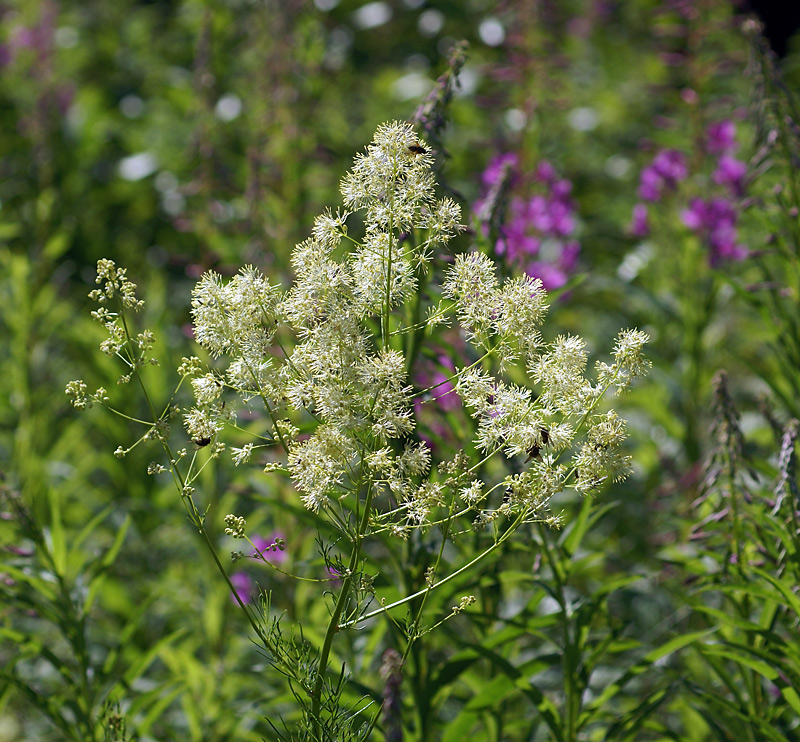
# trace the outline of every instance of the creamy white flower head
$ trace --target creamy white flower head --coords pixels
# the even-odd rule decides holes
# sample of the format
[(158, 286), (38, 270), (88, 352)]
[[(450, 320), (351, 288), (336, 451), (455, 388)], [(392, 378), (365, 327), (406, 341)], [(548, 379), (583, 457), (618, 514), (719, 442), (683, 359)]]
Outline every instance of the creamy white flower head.
[(484, 483), (480, 480), (474, 480), (470, 485), (461, 489), (460, 494), (461, 499), (469, 506), (474, 506), (484, 499), (485, 496), (483, 492)]
[(232, 361), (227, 370), (227, 384), (246, 396), (264, 396), (272, 400), (279, 399), (282, 395), (281, 389), (276, 378), (274, 361), (269, 355), (256, 360), (240, 357)]
[(498, 293), (495, 263), (488, 256), (481, 253), (473, 252), (457, 255), (453, 264), (447, 271), (442, 290), (444, 296), (455, 301), (460, 322), (470, 338), (484, 343), (493, 328), (494, 321), (497, 315)]
[(428, 446), (425, 442), (420, 442), (416, 444), (407, 444), (398, 461), (400, 471), (402, 475), (415, 477), (425, 475), (428, 471), (430, 467), (431, 457), (431, 452)]
[(540, 404), (545, 407), (558, 410), (565, 414), (581, 414), (591, 407), (597, 396), (596, 390), (583, 375), (586, 366), (587, 356), (584, 340), (576, 336), (558, 336), (549, 351), (532, 360), (529, 367), (536, 383), (541, 385)]
[(396, 460), (393, 456), (392, 449), (387, 446), (376, 450), (370, 453), (365, 460), (368, 467), (377, 473), (385, 476), (396, 470)]
[(448, 242), (452, 238), (465, 229), (464, 225), (460, 224), (461, 214), (461, 207), (450, 198), (444, 198), (435, 202), (430, 209), (423, 216), (423, 222), (421, 226), (431, 231), (425, 243), (434, 245)]
[(538, 330), (543, 322), (548, 308), (546, 292), (540, 279), (524, 275), (507, 282), (503, 287), (497, 301), (498, 311), (495, 320), (497, 334), (511, 336), (528, 355), (532, 354), (542, 341)]
[(337, 211), (334, 216), (330, 209), (326, 209), (322, 214), (315, 218), (312, 232), (313, 238), (317, 244), (330, 251), (336, 248), (340, 243), (343, 236), (347, 234), (346, 220), (349, 215), (348, 212)]
[(341, 311), (342, 306), (353, 305), (353, 280), (349, 268), (325, 257), (320, 262), (307, 264), (304, 270), (279, 306), (279, 311), (284, 314), (300, 333), (328, 320), (332, 314)]
[(241, 464), (249, 461), (254, 447), (254, 443), (246, 443), (242, 448), (233, 447), (231, 448), (232, 458), (235, 466), (239, 466)]
[(246, 266), (233, 279), (226, 283), (221, 276), (213, 272), (205, 273), (193, 290), (192, 307), (195, 336), (198, 343), (209, 350), (215, 357), (229, 351), (240, 352), (245, 351), (256, 355), (269, 346), (274, 330), (274, 314), (278, 291), (254, 267)]
[(301, 442), (295, 442), (290, 446), (288, 464), (291, 475), (302, 495), (301, 499), (309, 510), (317, 511), (329, 504), (329, 498), (346, 479), (348, 475), (350, 461), (355, 454), (355, 447), (345, 434), (330, 425), (320, 425), (311, 437)]
[[(229, 281), (211, 272), (202, 277), (193, 295), (192, 310), (197, 340), (214, 356), (229, 356), (227, 370), (206, 373), (194, 362), (184, 364), (199, 403), (185, 418), (194, 439), (212, 438), (224, 422), (219, 399), (223, 385), (237, 391), (246, 401), (263, 400), (269, 421), (260, 434), (263, 444), (282, 444), (287, 450), (287, 468), (306, 507), (318, 511), (339, 500), (373, 494), (371, 518), (382, 529), (403, 536), (447, 515), (440, 508), (460, 502), (456, 510), (484, 508), (475, 523), (483, 526), (523, 512), (526, 519), (547, 520), (549, 498), (564, 487), (567, 468), (557, 463), (562, 452), (573, 457), (569, 486), (590, 487), (604, 478), (619, 478), (626, 470), (626, 458), (617, 453), (625, 432), (617, 418), (594, 412), (601, 393), (611, 386), (623, 387), (648, 368), (640, 350), (647, 336), (630, 330), (618, 336), (613, 365), (598, 365), (598, 386), (585, 379), (586, 351), (581, 339), (562, 336), (545, 348), (539, 333), (548, 308), (542, 281), (526, 275), (499, 284), (494, 260), (479, 252), (460, 253), (447, 269), (440, 287), (430, 265), (442, 246), (463, 229), (460, 208), (450, 197), (436, 199), (432, 152), (407, 123), (383, 124), (341, 182), (344, 210), (327, 209), (315, 219), (310, 237), (296, 246), (291, 259), (295, 280), (283, 295), (250, 266)], [(475, 439), (431, 473), (432, 452), (426, 444), (410, 439), (416, 423), (410, 379), (418, 379), (413, 363), (422, 342), (455, 315), (465, 336), (480, 350), (481, 359), (454, 371), (451, 380), (478, 428)], [(483, 481), (475, 479), (475, 448), (494, 457)], [(115, 317), (106, 310), (102, 320), (112, 326), (109, 351), (122, 347), (126, 337), (113, 329)], [(232, 449), (237, 466), (252, 457), (254, 443)], [(523, 381), (522, 369), (511, 367), (522, 357), (538, 388), (535, 392)], [(348, 233), (348, 216), (358, 209), (362, 235)], [(504, 471), (523, 471), (504, 480), (503, 459), (517, 457)], [(505, 484), (507, 492), (500, 505), (498, 489)], [(440, 305), (428, 308), (428, 296)]]
[[(96, 283), (102, 287), (89, 293), (89, 297), (101, 304), (105, 304), (117, 297), (124, 308), (131, 309), (138, 311), (144, 306), (144, 302), (136, 298), (136, 286), (127, 277), (127, 269), (117, 267), (113, 260), (101, 259), (97, 261), (97, 270)], [(98, 321), (103, 321), (103, 313), (93, 314)]]
[[(352, 210), (368, 207), (368, 221), (375, 225), (386, 225), (391, 223), (396, 227), (404, 228), (407, 220), (413, 221), (414, 213), (419, 206), (432, 198), (434, 181), (429, 172), (432, 161), (428, 148), (418, 137), (409, 123), (393, 122), (380, 126), (365, 154), (360, 154), (356, 157), (352, 168), (342, 181), (341, 191), (346, 209)], [(390, 204), (391, 208), (381, 212), (377, 207), (382, 204)]]
[(399, 251), (397, 238), (385, 232), (370, 232), (365, 237), (364, 244), (352, 256), (352, 271), (355, 297), (362, 307), (365, 315), (379, 313), (386, 304), (388, 283), (388, 306), (392, 308), (408, 299), (416, 289), (416, 280), (411, 261)]
[(432, 509), (445, 505), (445, 486), (440, 482), (427, 481), (421, 484), (417, 489), (413, 490), (407, 500), (407, 517), (410, 522), (418, 524), (423, 524), (427, 519)]
[(479, 368), (473, 368), (460, 373), (455, 387), (465, 406), (470, 409), (473, 417), (488, 412), (494, 392), (496, 383), (493, 377), (487, 372)]
[(604, 414), (594, 416), (588, 433), (587, 440), (573, 458), (573, 464), (578, 473), (577, 490), (588, 491), (596, 487), (605, 480), (622, 481), (632, 472), (631, 457), (621, 453), (619, 447), (626, 438), (626, 424), (613, 409)]
[(202, 405), (208, 404), (218, 399), (222, 394), (224, 387), (222, 380), (214, 373), (207, 374), (194, 378), (191, 383), (198, 403)]
[(549, 506), (552, 496), (564, 489), (564, 478), (566, 474), (566, 468), (560, 465), (553, 467), (548, 462), (533, 462), (527, 470), (519, 474), (508, 476), (505, 481), (506, 489), (505, 508), (509, 513), (528, 512), (531, 519), (540, 520), (544, 518)]
[(615, 364), (614, 364), (617, 393), (621, 393), (629, 389), (632, 381), (645, 375), (652, 366), (652, 362), (645, 358), (643, 354), (643, 346), (649, 342), (649, 336), (645, 333), (638, 330), (632, 330), (628, 329), (619, 333), (614, 349)]
[(185, 428), (193, 440), (204, 440), (212, 438), (223, 427), (219, 419), (214, 417), (208, 409), (202, 409), (194, 408), (184, 415)]

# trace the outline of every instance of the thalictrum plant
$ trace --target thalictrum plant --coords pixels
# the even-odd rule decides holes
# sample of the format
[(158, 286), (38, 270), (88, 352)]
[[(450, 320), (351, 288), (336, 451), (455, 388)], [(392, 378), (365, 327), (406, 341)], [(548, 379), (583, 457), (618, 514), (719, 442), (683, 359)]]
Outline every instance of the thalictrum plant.
[[(208, 359), (186, 358), (178, 371), (194, 392), (194, 405), (181, 411), (172, 399), (156, 401), (148, 395), (146, 376), (154, 334), (134, 331), (132, 315), (143, 305), (124, 269), (105, 259), (98, 263), (95, 318), (109, 330), (101, 350), (126, 364), (122, 382), (136, 382), (146, 397), (150, 413), (139, 441), (157, 439), (167, 458), (150, 466), (151, 473), (170, 472), (192, 523), (211, 552), (273, 666), (286, 676), (303, 715), (294, 739), (317, 740), (366, 739), (380, 719), (371, 701), (345, 702), (343, 692), (351, 663), (334, 660), (334, 646), (344, 633), (386, 618), (402, 629), (401, 665), (418, 639), (446, 619), (468, 610), (476, 598), (463, 594), (449, 613), (428, 615), (429, 596), (536, 524), (558, 527), (562, 518), (551, 510), (551, 498), (570, 487), (584, 494), (629, 475), (631, 459), (622, 452), (626, 423), (603, 403), (609, 391), (622, 392), (649, 368), (642, 352), (648, 336), (634, 329), (618, 334), (610, 363), (596, 362), (594, 379), (586, 378), (587, 350), (582, 338), (564, 335), (546, 343), (540, 332), (549, 306), (541, 280), (524, 275), (499, 283), (492, 258), (476, 251), (448, 252), (448, 243), (462, 231), (460, 207), (450, 198), (436, 196), (432, 151), (407, 123), (384, 124), (341, 182), (343, 208), (326, 211), (315, 220), (310, 237), (294, 249), (294, 283), (285, 291), (249, 265), (228, 281), (214, 271), (204, 274), (194, 289), (191, 306), (195, 339)], [(258, 429), (251, 441), (230, 450), (236, 465), (258, 460), (269, 476), (288, 476), (303, 506), (325, 522), (319, 549), (330, 571), (330, 616), (316, 643), (297, 630), (286, 634), (265, 593), (256, 609), (238, 596), (217, 546), (218, 532), (249, 541), (245, 515), (230, 513), (223, 524), (206, 522), (202, 495), (194, 489), (200, 470), (225, 451), (224, 437), (246, 416), (249, 432)], [(444, 382), (459, 395), (469, 416), (465, 431), (455, 431), (453, 446), (431, 446), (416, 429), (415, 407), (433, 404)], [(378, 585), (386, 552), (402, 555), (406, 542), (430, 541), (424, 577), (413, 593), (390, 600)], [(468, 342), (466, 355), (447, 378), (429, 388), (414, 388), (423, 345), (436, 344), (451, 323)], [(444, 557), (449, 543), (475, 531), (482, 534), (477, 550), (455, 566)], [(112, 404), (104, 388), (90, 395), (84, 382), (74, 381), (66, 389), (77, 407)], [(174, 450), (170, 427), (180, 416), (193, 445)], [(123, 457), (133, 446), (116, 450)]]

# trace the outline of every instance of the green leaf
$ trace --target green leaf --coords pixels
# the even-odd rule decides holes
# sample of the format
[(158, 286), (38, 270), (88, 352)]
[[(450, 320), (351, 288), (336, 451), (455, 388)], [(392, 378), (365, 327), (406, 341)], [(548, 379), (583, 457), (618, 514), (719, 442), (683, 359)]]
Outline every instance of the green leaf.
[(163, 638), (150, 647), (148, 651), (139, 657), (128, 669), (123, 676), (124, 681), (127, 685), (131, 685), (134, 681), (142, 675), (162, 650), (168, 647), (177, 639), (186, 633), (186, 628), (181, 628)]
[(613, 508), (617, 507), (617, 503), (608, 503), (598, 508), (594, 507), (594, 502), (591, 497), (584, 497), (580, 511), (577, 517), (572, 521), (559, 540), (564, 551), (569, 558), (576, 552), (589, 529), (604, 515)]
[[(752, 730), (758, 730), (764, 738), (776, 742), (787, 742), (786, 737), (774, 729), (773, 725), (751, 713), (748, 708), (741, 708), (729, 701), (716, 695), (705, 688), (700, 688), (687, 684), (689, 688), (698, 698), (699, 704), (698, 710), (702, 713), (710, 706), (714, 713), (703, 713), (704, 717), (709, 724), (721, 731), (720, 723), (727, 717), (734, 719), (741, 724), (741, 729)], [(733, 738), (729, 732), (722, 738)]]
[(45, 244), (43, 251), (43, 256), (52, 262), (59, 259), (70, 246), (70, 237), (66, 232), (60, 231), (52, 235)]
[(48, 489), (47, 493), (50, 509), (50, 525), (49, 529), (50, 541), (49, 545), (54, 566), (54, 568), (59, 576), (65, 576), (67, 567), (67, 554), (64, 530), (61, 515), (59, 494), (54, 489)]
[(606, 733), (606, 739), (622, 742), (637, 734), (653, 712), (657, 710), (674, 692), (675, 686), (668, 686), (654, 691), (650, 691), (645, 699), (632, 709), (624, 711), (624, 717), (609, 727)]
[(87, 615), (104, 581), (104, 573), (114, 562), (121, 548), (131, 522), (131, 517), (129, 513), (119, 529), (111, 546), (99, 560), (99, 566), (92, 569), (95, 573), (91, 580), (89, 589), (85, 600), (82, 607), (82, 611), (83, 615)]
[(163, 716), (164, 712), (175, 699), (186, 690), (186, 685), (182, 682), (170, 687), (167, 683), (138, 696), (131, 704), (129, 714), (132, 717), (141, 713), (145, 715), (137, 724), (137, 732), (142, 736), (149, 735), (153, 725)]
[(479, 693), (471, 698), (464, 708), (468, 711), (481, 711), (495, 707), (503, 700), (516, 691), (516, 687), (510, 678), (504, 675), (499, 675), (487, 682)]
[[(553, 662), (541, 657), (535, 658), (530, 666), (517, 667), (500, 655), (478, 644), (467, 645), (476, 653), (488, 660), (494, 668), (507, 678), (511, 685), (521, 691), (535, 706), (557, 742), (564, 742), (564, 735), (560, 714), (554, 703), (539, 690), (529, 679), (534, 669), (541, 667), (540, 663), (544, 662), (552, 666)], [(497, 687), (493, 687), (492, 692), (502, 692), (498, 689), (506, 688), (505, 684), (499, 683)]]
[(80, 548), (87, 539), (94, 532), (96, 528), (112, 511), (114, 506), (110, 504), (97, 513), (80, 531), (71, 541), (73, 549)]
[(475, 724), (479, 717), (479, 712), (462, 709), (460, 713), (451, 721), (447, 725), (442, 736), (442, 742), (463, 742), (465, 736)]
[(769, 680), (775, 680), (778, 676), (778, 671), (767, 663), (751, 656), (743, 652), (738, 652), (732, 647), (721, 644), (713, 644), (709, 645), (704, 645), (699, 648), (702, 653), (709, 654), (728, 659), (745, 666), (753, 670)]
[(716, 632), (716, 627), (708, 630), (687, 633), (676, 637), (648, 653), (634, 665), (626, 671), (615, 681), (609, 684), (601, 694), (587, 705), (585, 710), (579, 717), (579, 727), (585, 724), (592, 718), (593, 711), (606, 705), (613, 697), (617, 695), (628, 682), (635, 677), (645, 672), (657, 661)]
[(781, 694), (793, 710), (800, 716), (800, 696), (794, 688), (786, 686), (780, 689)]
[(0, 241), (6, 241), (15, 237), (21, 233), (21, 227), (19, 224), (9, 223), (0, 223)]
[(771, 574), (760, 568), (753, 568), (753, 572), (771, 584), (777, 590), (792, 609), (797, 617), (800, 617), (800, 599), (792, 590), (797, 586), (793, 584), (791, 588), (776, 578)]

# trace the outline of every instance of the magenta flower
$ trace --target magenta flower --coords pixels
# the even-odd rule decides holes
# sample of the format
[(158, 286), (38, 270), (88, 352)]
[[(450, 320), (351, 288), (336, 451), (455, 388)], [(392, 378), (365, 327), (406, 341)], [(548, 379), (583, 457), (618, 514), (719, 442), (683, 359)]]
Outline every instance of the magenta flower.
[(711, 154), (727, 154), (737, 150), (737, 145), (735, 137), (736, 133), (736, 128), (734, 123), (729, 120), (723, 120), (709, 126), (706, 133), (706, 151)]
[(252, 537), (252, 541), (257, 551), (253, 553), (253, 557), (266, 560), (273, 564), (280, 564), (286, 561), (289, 555), (285, 548), (281, 549), (276, 542), (280, 539), (285, 540), (283, 533), (274, 533), (270, 541), (259, 536)]
[(551, 290), (565, 285), (576, 267), (580, 250), (579, 242), (573, 241), (565, 244), (561, 247), (556, 258), (551, 261), (534, 261), (526, 264), (525, 270), (528, 275), (538, 277), (546, 289)]
[(689, 208), (682, 212), (681, 217), (684, 224), (690, 229), (701, 235), (707, 242), (711, 250), (710, 261), (712, 265), (717, 265), (724, 260), (741, 260), (747, 256), (748, 252), (747, 248), (737, 242), (737, 212), (733, 205), (724, 198), (714, 198), (707, 201), (699, 198), (695, 198), (690, 201)]
[(543, 159), (537, 166), (535, 173), (536, 180), (546, 184), (552, 184), (556, 177), (555, 171), (551, 163)]
[(332, 585), (339, 587), (342, 583), (342, 578), (344, 575), (344, 573), (340, 571), (335, 567), (331, 566), (327, 566), (327, 572), (329, 576), (329, 580)]
[(439, 356), (438, 361), (450, 373), (446, 374), (441, 370), (437, 369), (430, 378), (430, 382), (429, 386), (435, 386), (431, 391), (433, 398), (440, 408), (446, 412), (458, 410), (462, 406), (460, 397), (458, 396), (452, 383), (449, 379), (455, 372), (454, 364), (445, 356)]
[[(505, 224), (501, 226), (495, 248), (496, 255), (503, 257), (508, 264), (542, 280), (546, 289), (561, 288), (568, 279), (569, 272), (575, 268), (580, 247), (578, 242), (571, 238), (578, 227), (574, 206), (571, 200), (572, 183), (568, 179), (559, 178), (552, 164), (547, 161), (541, 161), (527, 180), (537, 191), (529, 195), (519, 194), (519, 179), (513, 171), (510, 183), (517, 191), (508, 204)], [(494, 157), (481, 178), (486, 186), (495, 185), (501, 176), (502, 168), (516, 168), (519, 163), (515, 154)], [(475, 206), (479, 214), (484, 201), (479, 201)]]
[(634, 204), (632, 215), (632, 219), (629, 231), (632, 236), (640, 239), (648, 236), (650, 232), (649, 217), (646, 204)]
[(482, 181), (484, 186), (488, 189), (498, 184), (506, 170), (510, 170), (512, 180), (511, 185), (514, 185), (516, 179), (519, 163), (517, 155), (513, 153), (507, 153), (498, 155), (491, 159), (482, 175)]
[(663, 183), (663, 179), (659, 176), (657, 172), (650, 167), (643, 169), (640, 175), (640, 183), (638, 191), (638, 197), (643, 200), (653, 202), (660, 200)]
[(719, 185), (724, 185), (728, 186), (733, 194), (740, 197), (744, 194), (744, 181), (747, 170), (747, 165), (743, 162), (727, 154), (723, 154), (719, 160), (717, 168), (712, 175), (713, 182)]
[(248, 574), (244, 572), (237, 572), (231, 575), (231, 580), (236, 596), (232, 592), (231, 599), (235, 604), (237, 595), (241, 601), (246, 604), (254, 602), (256, 590), (254, 582)]
[(643, 169), (640, 175), (640, 184), (638, 192), (639, 198), (645, 201), (656, 202), (660, 200), (664, 194), (665, 190), (674, 190), (679, 182), (684, 181), (688, 174), (688, 170), (685, 155), (677, 150), (669, 149), (659, 151), (649, 166)]
[(685, 155), (680, 151), (672, 149), (660, 151), (655, 157), (651, 166), (655, 171), (659, 175), (663, 178), (668, 187), (673, 188), (687, 177), (688, 171)]

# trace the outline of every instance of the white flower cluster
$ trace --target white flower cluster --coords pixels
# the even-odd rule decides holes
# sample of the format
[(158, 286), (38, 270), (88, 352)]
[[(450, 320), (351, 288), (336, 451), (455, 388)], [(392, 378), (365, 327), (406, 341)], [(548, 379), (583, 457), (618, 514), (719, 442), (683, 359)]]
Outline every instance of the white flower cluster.
[[(391, 440), (410, 436), (414, 427), (405, 356), (389, 342), (393, 320), (391, 312), (415, 294), (420, 269), (430, 260), (430, 249), (447, 241), (460, 230), (460, 209), (452, 200), (435, 198), (431, 154), (408, 124), (394, 123), (381, 126), (367, 152), (359, 156), (341, 185), (346, 211), (326, 211), (315, 220), (311, 237), (296, 247), (291, 262), (297, 276), (293, 285), (283, 296), (250, 266), (228, 282), (214, 272), (204, 275), (193, 292), (192, 310), (196, 340), (215, 357), (226, 355), (230, 360), (222, 378), (217, 372), (205, 372), (186, 361), (181, 368), (190, 376), (198, 405), (184, 418), (192, 438), (211, 438), (221, 427), (213, 413), (226, 385), (248, 398), (261, 397), (272, 419), (271, 438), (286, 447), (288, 468), (308, 508), (319, 509), (350, 490), (370, 484), (404, 492), (410, 479), (422, 477), (430, 459), (423, 445), (408, 445), (400, 455), (388, 454), (389, 466), (374, 468), (375, 456)], [(351, 209), (366, 211), (364, 237), (349, 253), (339, 254)], [(280, 417), (288, 413), (310, 416), (318, 426), (304, 441), (282, 433)], [(272, 351), (278, 325), (289, 325), (297, 341), (285, 353)], [(382, 341), (377, 348), (367, 328), (375, 320), (382, 326)], [(233, 449), (238, 464), (250, 453)], [(415, 231), (423, 236), (413, 241), (406, 236)]]
[[(612, 365), (598, 364), (595, 384), (585, 378), (587, 355), (581, 339), (561, 336), (547, 346), (539, 334), (548, 307), (541, 281), (525, 275), (499, 284), (492, 259), (476, 252), (457, 255), (439, 283), (427, 281), (433, 253), (461, 230), (458, 204), (435, 196), (431, 152), (407, 124), (394, 122), (380, 127), (366, 152), (359, 155), (341, 185), (344, 210), (326, 211), (315, 220), (310, 237), (296, 246), (291, 260), (296, 280), (283, 294), (250, 266), (228, 281), (213, 272), (204, 275), (193, 292), (192, 311), (197, 341), (215, 358), (226, 356), (227, 369), (207, 370), (195, 359), (184, 359), (181, 372), (190, 378), (198, 405), (184, 416), (193, 440), (213, 439), (231, 413), (223, 399), (226, 386), (247, 400), (261, 398), (270, 421), (262, 439), (284, 447), (286, 466), (307, 508), (317, 511), (349, 496), (372, 501), (371, 524), (401, 536), (466, 507), (485, 525), (504, 515), (546, 520), (549, 498), (568, 485), (587, 490), (607, 478), (619, 479), (628, 471), (628, 458), (619, 453), (625, 425), (615, 414), (595, 411), (602, 396), (612, 386), (623, 389), (648, 369), (640, 351), (647, 337), (635, 330), (619, 334)], [(506, 471), (517, 472), (485, 483), (472, 472), (481, 466), (461, 450), (448, 464), (432, 470), (429, 445), (414, 438), (413, 390), (408, 381), (421, 335), (446, 322), (448, 313), (455, 313), (465, 336), (484, 352), (484, 358), (453, 373), (456, 389), (475, 421), (474, 445), (464, 440), (464, 449), (519, 460)], [(538, 389), (508, 382), (498, 374), (521, 360)], [(361, 210), (365, 229), (360, 240), (348, 233), (348, 219), (355, 210)], [(249, 459), (253, 445), (231, 449), (237, 465)], [(573, 451), (572, 467), (558, 461), (567, 451)], [(426, 276), (424, 296), (419, 286)]]
[(454, 264), (448, 272), (442, 288), (444, 296), (454, 300), (460, 321), (469, 339), (477, 345), (488, 349), (492, 340), (499, 344), (501, 363), (513, 362), (520, 353), (529, 358), (540, 345), (541, 338), (539, 330), (547, 310), (546, 293), (540, 280), (526, 275), (510, 280), (500, 289), (495, 273), (497, 267), (488, 255), (473, 252), (456, 256)]

